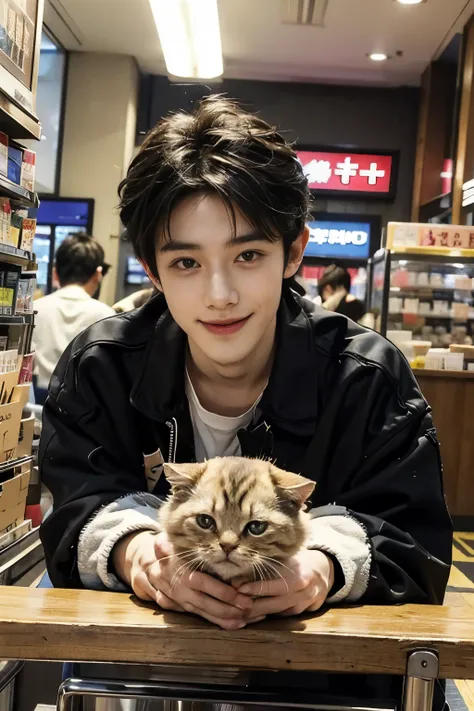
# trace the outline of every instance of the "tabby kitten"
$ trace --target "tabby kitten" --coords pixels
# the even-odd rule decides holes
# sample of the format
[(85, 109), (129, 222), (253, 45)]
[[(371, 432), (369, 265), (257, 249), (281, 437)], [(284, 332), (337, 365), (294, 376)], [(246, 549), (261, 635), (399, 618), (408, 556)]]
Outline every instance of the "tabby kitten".
[(164, 472), (172, 488), (171, 494), (159, 512), (160, 522), (170, 541), (181, 564), (175, 575), (174, 584), (187, 572), (198, 570), (208, 573), (228, 583), (277, 578), (285, 567), (283, 561), (291, 557), (303, 547), (308, 534), (308, 514), (304, 512), (304, 504), (313, 491), (315, 483), (298, 475), (284, 471), (266, 461), (236, 457), (225, 457), (208, 460), (204, 463), (182, 464), (164, 464)]

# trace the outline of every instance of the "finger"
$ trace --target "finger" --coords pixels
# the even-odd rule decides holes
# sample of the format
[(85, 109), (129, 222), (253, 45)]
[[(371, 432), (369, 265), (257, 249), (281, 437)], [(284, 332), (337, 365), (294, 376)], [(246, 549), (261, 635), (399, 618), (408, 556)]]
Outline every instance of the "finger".
[(254, 601), (254, 606), (252, 612), (252, 616), (256, 616), (274, 614), (280, 614), (292, 608), (297, 608), (301, 612), (307, 609), (316, 602), (317, 598), (321, 597), (321, 592), (318, 586), (310, 586), (298, 592), (276, 597), (259, 598)]
[(150, 582), (148, 578), (145, 573), (142, 573), (134, 579), (132, 583), (132, 587), (133, 591), (137, 597), (143, 600), (148, 601), (156, 601), (156, 590)]
[(195, 607), (199, 614), (203, 611), (217, 618), (231, 619), (243, 621), (247, 619), (250, 611), (246, 612), (234, 606), (219, 601), (209, 595), (188, 588), (182, 591), (184, 598), (182, 604), (185, 610), (186, 608), (185, 602)]
[(158, 560), (167, 556), (170, 556), (174, 552), (172, 547), (165, 534), (158, 534), (155, 538), (154, 544), (155, 552), (156, 556)]
[(240, 587), (238, 591), (239, 593), (253, 597), (259, 597), (280, 596), (287, 595), (292, 592), (297, 592), (304, 583), (295, 576), (290, 580), (278, 578), (278, 579), (256, 582), (252, 583), (248, 583)]
[(188, 580), (189, 587), (196, 591), (201, 592), (218, 600), (243, 610), (251, 610), (253, 606), (252, 600), (248, 597), (239, 593), (230, 586), (215, 579), (208, 575), (198, 572), (194, 572), (189, 575)]
[(183, 612), (184, 610), (180, 605), (167, 596), (162, 592), (158, 590), (155, 597), (156, 601), (160, 608), (167, 610)]
[(320, 594), (315, 599), (312, 604), (305, 600), (278, 614), (281, 616), (286, 617), (299, 615), (305, 612), (315, 612), (321, 608), (324, 603), (326, 598), (324, 594)]
[(208, 613), (206, 610), (199, 609), (190, 603), (185, 603), (184, 606), (186, 612), (195, 614), (227, 631), (233, 631), (241, 629), (246, 626), (247, 622), (241, 619), (234, 619), (227, 617), (221, 618)]

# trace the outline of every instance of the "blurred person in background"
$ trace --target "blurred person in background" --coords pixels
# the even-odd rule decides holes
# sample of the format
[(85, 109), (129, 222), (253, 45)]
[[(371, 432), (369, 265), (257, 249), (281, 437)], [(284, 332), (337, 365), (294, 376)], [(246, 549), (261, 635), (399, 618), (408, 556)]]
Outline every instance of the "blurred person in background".
[(97, 321), (115, 314), (112, 308), (94, 298), (99, 292), (102, 279), (109, 266), (104, 261), (104, 249), (93, 237), (83, 233), (68, 236), (56, 251), (54, 277), (60, 287), (57, 291), (35, 301), (36, 316), (33, 343), (35, 352), (36, 400), (41, 405), (44, 401), (51, 376), (62, 354), (69, 344), (77, 335)]
[(125, 313), (139, 308), (145, 305), (158, 291), (153, 287), (144, 289), (137, 291), (122, 299), (113, 305), (113, 310), (117, 313)]
[(341, 314), (356, 322), (360, 321), (364, 315), (366, 310), (363, 303), (350, 293), (351, 285), (351, 278), (347, 269), (341, 266), (335, 264), (328, 266), (318, 284), (318, 289), (322, 302), (323, 308), (329, 311)]

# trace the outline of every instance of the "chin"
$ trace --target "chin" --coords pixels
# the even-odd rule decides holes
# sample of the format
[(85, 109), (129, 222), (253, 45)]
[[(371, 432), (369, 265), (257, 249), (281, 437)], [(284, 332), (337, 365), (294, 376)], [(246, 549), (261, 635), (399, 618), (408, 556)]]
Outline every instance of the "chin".
[(252, 581), (254, 577), (253, 570), (251, 563), (235, 563), (229, 560), (225, 560), (220, 562), (210, 564), (208, 569), (211, 574), (216, 576), (224, 582), (229, 582), (238, 578), (247, 578)]

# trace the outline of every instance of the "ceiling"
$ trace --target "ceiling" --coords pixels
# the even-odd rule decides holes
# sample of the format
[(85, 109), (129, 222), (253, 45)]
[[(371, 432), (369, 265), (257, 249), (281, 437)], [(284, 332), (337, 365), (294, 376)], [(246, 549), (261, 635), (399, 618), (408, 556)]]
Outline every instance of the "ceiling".
[[(429, 0), (417, 6), (403, 6), (393, 0), (329, 0), (323, 27), (298, 26), (283, 24), (282, 0), (219, 0), (219, 12), (226, 78), (383, 85), (387, 86), (418, 85), (421, 74), (430, 61), (439, 57), (455, 33), (460, 31), (474, 11), (474, 0)], [(46, 0), (45, 23), (68, 50), (127, 54), (135, 57), (143, 71), (158, 74), (167, 74), (148, 0)], [(385, 52), (393, 57), (384, 63), (371, 62), (365, 55), (372, 51)], [(395, 56), (398, 51), (404, 54), (400, 57)]]

